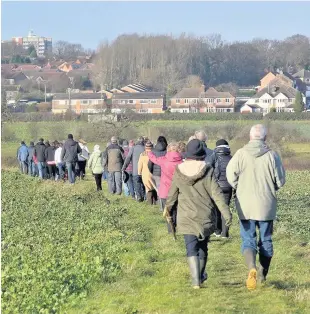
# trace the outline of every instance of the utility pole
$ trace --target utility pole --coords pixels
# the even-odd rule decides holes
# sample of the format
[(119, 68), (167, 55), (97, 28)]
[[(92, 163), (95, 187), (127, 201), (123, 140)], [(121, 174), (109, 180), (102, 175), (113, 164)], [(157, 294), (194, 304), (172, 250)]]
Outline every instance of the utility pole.
[(44, 84), (45, 90), (45, 104), (47, 100), (46, 89), (46, 83)]

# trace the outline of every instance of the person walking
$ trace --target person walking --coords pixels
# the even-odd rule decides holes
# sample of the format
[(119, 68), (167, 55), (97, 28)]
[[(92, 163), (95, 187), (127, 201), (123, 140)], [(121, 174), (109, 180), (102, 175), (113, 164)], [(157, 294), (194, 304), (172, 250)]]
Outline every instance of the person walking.
[(28, 174), (33, 177), (37, 176), (36, 175), (36, 167), (35, 163), (33, 159), (34, 153), (34, 142), (31, 141), (28, 148)]
[(45, 175), (45, 153), (46, 147), (44, 143), (44, 139), (41, 138), (35, 146), (34, 151), (34, 159), (36, 159), (37, 163), (38, 170), (40, 179), (44, 179)]
[(27, 174), (28, 172), (28, 162), (27, 164), (28, 158), (28, 149), (24, 141), (21, 141), (20, 146), (17, 151), (17, 159), (19, 163), (20, 170), (22, 174)]
[(183, 234), (187, 253), (187, 257), (191, 275), (193, 288), (199, 289), (202, 283), (208, 278), (205, 272), (208, 254), (208, 244), (210, 236), (215, 230), (215, 203), (225, 218), (227, 225), (231, 225), (232, 215), (225, 201), (222, 191), (216, 181), (213, 168), (208, 164), (205, 163), (206, 153), (203, 145), (200, 140), (194, 139), (187, 144), (187, 149), (186, 160), (181, 164), (177, 165), (168, 196), (164, 212), (164, 216), (171, 220), (171, 211), (177, 202), (177, 225), (178, 233)]
[[(154, 155), (157, 157), (165, 156), (167, 152), (167, 148), (168, 144), (166, 138), (163, 136), (159, 136), (157, 140), (157, 142), (153, 150)], [(153, 178), (155, 182), (157, 190), (159, 190), (160, 186), (161, 170), (161, 166), (155, 163), (154, 163), (150, 160), (148, 164), (149, 169), (153, 176)], [(160, 205), (162, 208), (161, 204)]]
[(75, 166), (78, 160), (78, 154), (82, 152), (81, 148), (80, 147), (77, 142), (73, 140), (73, 136), (72, 134), (68, 134), (68, 138), (66, 142), (64, 143), (61, 155), (61, 158), (65, 164), (68, 171), (68, 177), (70, 184), (74, 184), (75, 182)]
[(139, 137), (137, 140), (136, 144), (131, 148), (125, 160), (122, 170), (122, 172), (125, 171), (131, 161), (133, 169), (132, 173), (133, 177), (134, 189), (137, 200), (137, 201), (142, 202), (144, 201), (145, 191), (144, 186), (142, 181), (142, 177), (138, 174), (138, 163), (140, 156), (144, 151), (144, 144), (143, 137)]
[(196, 139), (200, 140), (202, 142), (206, 155), (206, 159), (207, 163), (210, 157), (213, 153), (213, 150), (212, 150), (208, 148), (206, 143), (208, 138), (207, 139), (207, 134), (202, 130), (198, 131), (196, 131), (195, 134)]
[(82, 139), (79, 140), (79, 145), (81, 149), (81, 153), (78, 154), (78, 168), (77, 175), (81, 180), (84, 179), (86, 173), (85, 168), (86, 170), (86, 164), (89, 157), (89, 151), (86, 145), (88, 144)]
[[(229, 145), (227, 141), (223, 139), (221, 139), (216, 142), (216, 147), (213, 153), (209, 159), (211, 165), (214, 169), (214, 175), (218, 183), (224, 194), (225, 200), (227, 205), (229, 206), (231, 201), (232, 193), (232, 186), (228, 183), (226, 173), (227, 166), (232, 157)], [(216, 211), (217, 216), (217, 220), (215, 234), (216, 237), (229, 238), (229, 229), (226, 225), (225, 219), (218, 209)]]
[(109, 191), (112, 195), (113, 194), (121, 195), (122, 191), (122, 169), (124, 162), (124, 152), (122, 148), (118, 145), (118, 141), (116, 137), (114, 135), (111, 139), (111, 144), (106, 150), (106, 157), (103, 166), (107, 166), (108, 170), (108, 185)]
[(140, 156), (138, 162), (138, 175), (142, 176), (142, 181), (144, 185), (145, 189), (147, 202), (151, 205), (155, 205), (157, 200), (157, 198), (156, 185), (151, 173), (149, 170), (148, 165), (149, 160), (148, 153), (152, 151), (153, 145), (149, 140), (145, 145), (145, 150)]
[(94, 147), (94, 151), (90, 156), (89, 160), (88, 161), (88, 168), (91, 169), (95, 179), (97, 190), (97, 191), (101, 191), (102, 189), (102, 175), (104, 168), (103, 170), (102, 161), (102, 152), (100, 151), (100, 147), (99, 145), (95, 145)]
[(63, 145), (61, 142), (57, 144), (59, 145), (55, 151), (55, 163), (58, 170), (58, 176), (56, 178), (57, 182), (60, 178), (60, 180), (64, 180), (65, 166), (65, 165), (62, 160), (61, 157)]
[(53, 142), (52, 145), (47, 146), (45, 150), (45, 157), (47, 169), (47, 177), (51, 180), (55, 180), (56, 172), (55, 154), (57, 142)]
[[(250, 131), (250, 141), (242, 148), (238, 150), (232, 158), (227, 167), (227, 179), (229, 183), (236, 191), (236, 206), (240, 222), (240, 231), (242, 242), (242, 250), (248, 270), (248, 277), (246, 281), (246, 285), (249, 290), (254, 290), (257, 285), (257, 280), (264, 282), (268, 273), (272, 257), (274, 252), (272, 238), (274, 221), (276, 217), (277, 201), (276, 193), (285, 183), (285, 172), (280, 158), (278, 154), (270, 149), (265, 142), (267, 134), (266, 128), (262, 124), (257, 124), (252, 127)], [(260, 265), (259, 273), (257, 277), (256, 260), (257, 251), (258, 252)], [(259, 234), (257, 239), (257, 230), (258, 228)]]
[(111, 144), (111, 142), (109, 142), (106, 144), (106, 148), (102, 153), (102, 164), (104, 165), (104, 169), (103, 173), (102, 178), (104, 181), (108, 181), (108, 170), (105, 160), (106, 162), (107, 154), (107, 149)]
[[(125, 170), (126, 171), (128, 175), (128, 179), (126, 183), (124, 183), (124, 193), (126, 196), (130, 196), (134, 199), (135, 199), (135, 195), (133, 183), (133, 178), (132, 173), (133, 169), (132, 162), (130, 162)], [(131, 140), (128, 144), (128, 141), (124, 140), (123, 142), (124, 158), (126, 159), (129, 153), (130, 149), (134, 146), (134, 142)]]
[(157, 157), (153, 151), (147, 154), (151, 162), (159, 166), (161, 170), (161, 174), (159, 187), (158, 192), (158, 196), (160, 199), (161, 211), (163, 211), (165, 206), (166, 201), (171, 184), (175, 169), (178, 164), (182, 163), (182, 155), (178, 151), (178, 143), (173, 142), (168, 145), (167, 149), (167, 153), (163, 156)]

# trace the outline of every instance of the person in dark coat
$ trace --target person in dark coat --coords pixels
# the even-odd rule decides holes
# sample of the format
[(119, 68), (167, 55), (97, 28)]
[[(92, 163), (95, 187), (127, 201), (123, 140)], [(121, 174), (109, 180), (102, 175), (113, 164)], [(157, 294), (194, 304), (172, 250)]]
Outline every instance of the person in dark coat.
[(30, 144), (28, 148), (28, 173), (29, 175), (34, 177), (36, 174), (36, 166), (33, 159), (34, 153), (34, 142), (30, 142)]
[(56, 175), (56, 171), (55, 154), (56, 149), (55, 145), (58, 143), (53, 142), (52, 145), (47, 146), (46, 150), (45, 151), (45, 158), (47, 166), (47, 174), (49, 179), (54, 180)]
[(143, 137), (139, 137), (136, 144), (130, 150), (128, 155), (125, 160), (122, 170), (123, 171), (125, 171), (129, 164), (132, 162), (133, 169), (132, 170), (135, 194), (138, 202), (144, 202), (145, 192), (144, 186), (142, 181), (142, 177), (138, 175), (138, 162), (141, 154), (145, 151)]
[[(132, 162), (130, 162), (125, 171), (128, 173), (128, 179), (126, 183), (124, 183), (124, 194), (127, 196), (131, 196), (134, 200), (135, 198), (135, 194), (134, 190), (133, 181), (132, 170), (133, 172)], [(128, 141), (124, 140), (123, 143), (124, 157), (126, 158), (128, 155), (130, 150), (134, 145), (134, 141), (131, 140), (128, 144)]]
[[(153, 150), (152, 151), (156, 158), (157, 157), (161, 157), (165, 156), (167, 152), (167, 148), (168, 144), (166, 138), (163, 136), (159, 136), (157, 140), (157, 142)], [(148, 167), (150, 172), (153, 176), (156, 185), (156, 189), (159, 190), (160, 188), (161, 168), (158, 164), (154, 164), (151, 160), (148, 163)], [(160, 207), (161, 210), (163, 210), (163, 206), (161, 202), (161, 199), (159, 199)]]
[[(229, 145), (227, 141), (223, 139), (221, 139), (216, 142), (216, 147), (212, 155), (210, 156), (209, 161), (211, 165), (214, 169), (214, 174), (215, 178), (224, 194), (226, 204), (229, 206), (231, 200), (232, 194), (232, 186), (228, 183), (226, 175), (226, 169), (228, 164), (232, 157)], [(220, 211), (216, 207), (217, 220), (215, 234), (216, 237), (229, 238), (229, 229), (226, 225), (225, 219), (224, 218)]]
[(37, 165), (40, 179), (43, 179), (45, 175), (45, 153), (46, 147), (44, 143), (44, 139), (41, 138), (35, 146), (34, 151), (34, 155), (37, 161)]
[(187, 253), (188, 262), (192, 279), (193, 288), (199, 289), (202, 283), (208, 278), (205, 272), (208, 254), (208, 244), (210, 236), (215, 230), (215, 203), (225, 217), (227, 225), (231, 225), (232, 215), (225, 201), (222, 191), (216, 181), (214, 175), (214, 170), (209, 164), (205, 163), (205, 150), (201, 141), (194, 139), (188, 143), (186, 160), (177, 166), (173, 178), (171, 187), (168, 194), (164, 215), (167, 219), (172, 220), (171, 212), (176, 203), (178, 204), (177, 209), (177, 229), (178, 233), (183, 234)]
[(107, 166), (108, 170), (108, 185), (109, 191), (111, 194), (115, 194), (120, 195), (122, 192), (122, 169), (124, 162), (125, 157), (124, 156), (124, 152), (122, 148), (118, 144), (117, 138), (113, 136), (111, 139), (111, 144), (106, 150), (107, 152), (105, 156), (105, 160), (103, 166)]
[(26, 174), (27, 174), (28, 170), (28, 149), (24, 141), (23, 142), (22, 140), (21, 145), (18, 149), (17, 153), (17, 157), (20, 167), (21, 173)]
[(66, 142), (64, 143), (61, 155), (61, 159), (65, 164), (68, 171), (68, 177), (70, 184), (74, 184), (75, 182), (75, 166), (78, 160), (78, 154), (82, 152), (82, 151), (78, 143), (79, 142), (77, 142), (73, 140), (73, 136), (72, 134), (68, 134), (68, 138)]

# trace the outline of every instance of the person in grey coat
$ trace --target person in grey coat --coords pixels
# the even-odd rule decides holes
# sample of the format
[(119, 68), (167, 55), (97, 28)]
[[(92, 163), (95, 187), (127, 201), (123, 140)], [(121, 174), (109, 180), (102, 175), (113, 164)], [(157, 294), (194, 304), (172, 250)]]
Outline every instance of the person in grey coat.
[(34, 142), (30, 142), (30, 144), (28, 148), (28, 173), (29, 175), (34, 177), (35, 176), (37, 172), (36, 170), (36, 166), (33, 159), (34, 153)]
[(145, 191), (144, 186), (142, 181), (142, 177), (138, 175), (138, 163), (141, 153), (143, 153), (145, 149), (144, 146), (144, 142), (143, 137), (139, 137), (137, 141), (136, 145), (131, 148), (128, 155), (125, 160), (124, 164), (121, 171), (125, 171), (131, 161), (132, 163), (132, 168), (133, 166), (132, 172), (133, 176), (134, 188), (137, 200), (140, 202), (143, 202), (145, 194)]

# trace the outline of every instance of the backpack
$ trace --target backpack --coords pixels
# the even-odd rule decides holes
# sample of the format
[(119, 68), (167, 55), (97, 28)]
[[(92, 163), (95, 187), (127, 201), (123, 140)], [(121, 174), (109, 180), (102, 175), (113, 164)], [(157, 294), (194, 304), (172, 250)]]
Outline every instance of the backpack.
[(232, 157), (231, 155), (222, 155), (218, 154), (217, 156), (216, 154), (216, 159), (214, 167), (214, 176), (216, 180), (221, 188), (226, 188), (230, 187), (230, 186), (227, 180), (226, 173), (226, 169), (228, 164)]

